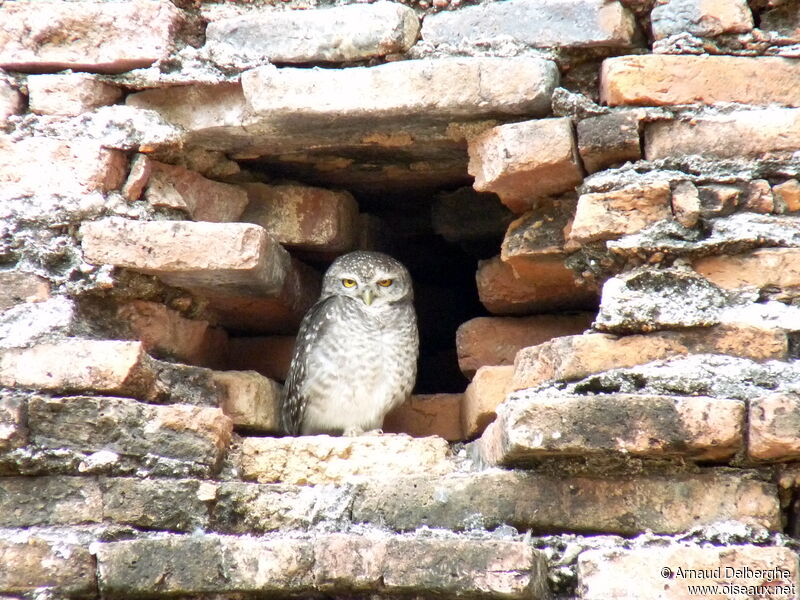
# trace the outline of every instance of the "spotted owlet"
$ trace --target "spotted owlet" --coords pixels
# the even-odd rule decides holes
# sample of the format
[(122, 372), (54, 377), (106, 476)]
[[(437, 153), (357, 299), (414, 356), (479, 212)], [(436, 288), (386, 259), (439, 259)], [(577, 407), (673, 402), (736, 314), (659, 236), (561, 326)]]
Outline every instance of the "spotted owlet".
[(356, 251), (337, 258), (324, 275), (321, 296), (305, 316), (300, 326), (284, 393), (281, 413), (284, 430), (291, 435), (332, 434), (357, 435), (362, 432), (381, 428), (385, 415), (408, 398), (415, 383), (418, 353), (418, 335), (411, 277), (403, 264), (387, 255), (376, 252)]

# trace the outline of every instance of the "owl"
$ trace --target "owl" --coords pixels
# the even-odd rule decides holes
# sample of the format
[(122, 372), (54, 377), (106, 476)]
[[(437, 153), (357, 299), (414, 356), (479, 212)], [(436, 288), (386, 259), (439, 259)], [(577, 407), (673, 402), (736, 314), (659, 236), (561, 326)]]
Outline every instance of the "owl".
[(408, 398), (415, 383), (419, 343), (411, 277), (405, 267), (392, 257), (378, 252), (356, 251), (337, 258), (325, 273), (320, 297), (305, 316), (300, 326), (282, 400), (281, 415), (284, 430), (291, 435), (334, 434), (354, 435), (381, 428), (385, 415)]

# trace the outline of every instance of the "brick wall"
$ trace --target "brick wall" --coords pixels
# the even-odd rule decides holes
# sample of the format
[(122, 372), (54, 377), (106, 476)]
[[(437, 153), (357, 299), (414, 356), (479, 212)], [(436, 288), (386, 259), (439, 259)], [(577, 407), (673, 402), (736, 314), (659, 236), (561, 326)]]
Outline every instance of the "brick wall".
[[(590, 599), (724, 597), (797, 597), (800, 523), (800, 218), (800, 13), (796, 3), (695, 0), (544, 0), (375, 2), (143, 0), (0, 0), (0, 599), (85, 598), (442, 597)], [(417, 393), (375, 433), (353, 438), (279, 436), (276, 411), (297, 325), (318, 294), (321, 273), (334, 257), (357, 248), (389, 251), (409, 265), (415, 280), (423, 343)]]

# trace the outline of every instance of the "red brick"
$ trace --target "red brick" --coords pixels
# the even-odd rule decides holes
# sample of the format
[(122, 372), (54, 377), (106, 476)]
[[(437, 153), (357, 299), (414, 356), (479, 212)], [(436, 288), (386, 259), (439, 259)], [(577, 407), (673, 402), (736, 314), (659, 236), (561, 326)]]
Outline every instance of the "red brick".
[(672, 209), (676, 220), (682, 225), (689, 228), (696, 226), (700, 217), (701, 205), (700, 196), (697, 188), (691, 181), (681, 181), (673, 188), (671, 197)]
[(800, 455), (800, 439), (797, 434), (800, 423), (800, 397), (794, 394), (786, 393), (775, 393), (750, 400), (749, 407), (749, 419), (748, 454), (751, 458), (759, 460), (776, 460), (783, 461), (797, 459)]
[(139, 300), (135, 300), (119, 307), (117, 316), (124, 321), (134, 336), (142, 342), (146, 351), (153, 354), (174, 358), (189, 364), (211, 367), (219, 367), (224, 364), (227, 347), (227, 335), (222, 329), (212, 327), (206, 321), (183, 318), (178, 312), (158, 303)]
[(129, 2), (69, 2), (56, 0), (47, 3), (47, 10), (42, 11), (41, 2), (34, 0), (20, 0), (0, 5), (0, 67), (25, 72), (44, 72), (66, 70), (117, 73), (148, 66), (169, 54), (173, 42), (172, 38), (183, 21), (182, 12), (167, 0), (136, 0)]
[(552, 456), (575, 457), (612, 454), (657, 457), (675, 456), (704, 461), (720, 461), (729, 459), (742, 448), (745, 406), (743, 401), (717, 398), (618, 394), (607, 394), (588, 396), (548, 396), (541, 394), (513, 398), (497, 407), (497, 419), (484, 433), (480, 440), (481, 453), (487, 462), (507, 466), (523, 466), (533, 460)]
[(670, 185), (666, 182), (659, 182), (651, 184), (635, 185), (614, 191), (582, 194), (579, 198), (574, 221), (568, 238), (579, 243), (585, 243), (618, 238), (626, 234), (635, 233), (651, 223), (672, 217)]
[(742, 202), (742, 208), (749, 211), (766, 214), (775, 212), (775, 203), (773, 193), (768, 181), (764, 180), (755, 180), (748, 183)]
[(618, 368), (625, 368), (671, 357), (693, 353), (716, 353), (761, 360), (786, 358), (788, 350), (788, 340), (783, 331), (747, 326), (725, 325), (682, 331), (658, 332), (643, 335), (615, 336), (604, 334), (588, 334), (555, 338), (549, 342), (521, 350), (517, 355), (511, 389), (518, 390), (536, 386), (546, 381), (564, 381), (577, 380), (592, 374)]
[(535, 199), (572, 190), (582, 181), (583, 177), (571, 121), (566, 118), (554, 118), (528, 121), (498, 126), (488, 130), (469, 141), (469, 173), (475, 176), (474, 188), (479, 191), (494, 192), (514, 212), (521, 213), (530, 209)]
[(240, 220), (260, 225), (282, 244), (301, 250), (342, 252), (353, 248), (356, 240), (358, 215), (358, 205), (352, 195), (344, 191), (335, 191), (300, 185), (268, 185), (255, 183), (245, 185), (250, 204)]
[(213, 380), (223, 391), (222, 410), (232, 421), (235, 426), (250, 431), (277, 433), (281, 432), (279, 410), (282, 387), (277, 383), (252, 371), (225, 371), (213, 373)]
[(101, 81), (95, 76), (79, 73), (68, 74), (46, 74), (29, 76), (27, 80), (29, 95), (29, 111), (39, 114), (50, 114), (75, 116), (99, 107), (116, 103), (122, 96), (122, 90), (117, 86)]
[(151, 206), (173, 208), (184, 212), (194, 221), (229, 222), (238, 220), (247, 205), (247, 193), (239, 187), (207, 179), (200, 174), (181, 167), (150, 160), (150, 174), (144, 196)]
[(155, 275), (168, 284), (187, 288), (219, 290), (232, 294), (237, 292), (271, 296), (280, 293), (292, 262), (285, 250), (260, 227), (241, 223), (211, 223), (180, 221), (135, 221), (112, 217), (97, 221), (84, 223), (81, 228), (83, 250), (86, 260), (95, 264), (110, 264)]
[(130, 201), (139, 200), (150, 177), (152, 170), (152, 166), (154, 161), (143, 154), (136, 154), (131, 162), (130, 169), (127, 179), (122, 187), (121, 192), (126, 199)]
[(17, 194), (50, 194), (54, 193), (78, 195), (94, 191), (108, 191), (119, 188), (125, 179), (128, 160), (121, 151), (104, 148), (96, 142), (87, 140), (77, 140), (67, 141), (41, 137), (28, 137), (14, 142), (10, 137), (0, 136), (0, 184), (5, 192)]
[(458, 329), (456, 335), (456, 345), (460, 370), (471, 379), (477, 370), (486, 365), (512, 365), (517, 352), (522, 348), (537, 345), (556, 337), (578, 334), (591, 327), (595, 313), (575, 313), (573, 314), (541, 315), (526, 317), (479, 317), (463, 323)]
[(249, 337), (238, 337), (230, 338), (228, 345), (228, 368), (235, 370), (253, 370), (269, 378), (281, 381), (285, 380), (289, 369), (295, 342), (295, 336), (285, 336)]
[(526, 314), (546, 311), (591, 308), (597, 304), (598, 291), (588, 286), (581, 286), (576, 280), (575, 274), (564, 264), (564, 256), (555, 255), (532, 258), (527, 261), (526, 274), (532, 275), (530, 279), (516, 275), (513, 268), (497, 257), (479, 262), (476, 278), (480, 300), (490, 313), (505, 315)]
[(480, 435), (495, 418), (497, 406), (505, 400), (514, 372), (513, 364), (505, 366), (484, 366), (479, 368), (465, 391), (461, 412), (462, 420), (462, 428), (466, 439), (471, 439)]
[(729, 56), (648, 54), (650, 55), (614, 57), (604, 60), (601, 72), (601, 99), (609, 105), (660, 105), (711, 104), (734, 102), (751, 105), (772, 105), (800, 106), (800, 66), (794, 60), (775, 57), (739, 57)]
[(387, 433), (403, 433), (416, 437), (438, 436), (449, 441), (459, 441), (463, 439), (461, 424), (461, 416), (462, 394), (432, 394), (430, 395), (412, 395), (409, 400), (386, 415), (382, 430)]
[(10, 387), (21, 387), (62, 392), (77, 392), (86, 391), (115, 394), (144, 398), (150, 398), (154, 392), (155, 373), (141, 343), (137, 342), (67, 339), (57, 342), (37, 345), (29, 348), (4, 350), (0, 354), (0, 385)]
[(693, 117), (689, 119), (653, 122), (645, 126), (645, 156), (646, 160), (696, 155), (724, 158), (761, 156), (765, 153), (793, 153), (800, 145), (800, 110), (792, 108), (771, 107), (762, 109), (747, 110)]
[[(732, 593), (726, 597), (754, 598), (761, 597), (790, 598), (795, 596), (798, 583), (798, 557), (790, 548), (726, 544), (720, 547), (691, 545), (680, 543), (630, 549), (590, 550), (582, 552), (578, 558), (578, 588), (581, 600), (638, 600), (642, 598), (661, 598), (673, 600), (689, 600), (699, 597), (692, 587), (715, 586), (720, 590), (735, 586), (742, 594)], [(718, 595), (707, 592), (702, 595), (708, 598)]]
[(764, 248), (737, 255), (724, 255), (699, 258), (693, 262), (693, 269), (718, 286), (728, 289), (751, 287), (760, 288), (769, 285), (775, 285), (782, 288), (800, 286), (800, 249), (790, 248)]
[(772, 189), (776, 206), (779, 207), (779, 212), (795, 212), (800, 210), (800, 183), (795, 179), (790, 179), (782, 183), (774, 186), (773, 185)]
[(0, 271), (0, 311), (4, 310), (20, 303), (44, 301), (50, 298), (50, 291), (48, 281), (34, 274), (20, 271)]

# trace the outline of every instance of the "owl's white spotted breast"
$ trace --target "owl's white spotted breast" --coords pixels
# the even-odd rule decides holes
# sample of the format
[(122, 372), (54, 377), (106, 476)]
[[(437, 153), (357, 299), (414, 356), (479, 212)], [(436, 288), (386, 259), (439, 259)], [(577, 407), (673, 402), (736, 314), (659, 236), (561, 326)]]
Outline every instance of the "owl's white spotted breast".
[(300, 433), (307, 434), (331, 432), (337, 433), (381, 428), (385, 414), (410, 396), (416, 376), (418, 349), (418, 337), (415, 314), (410, 301), (387, 306), (378, 313), (363, 308), (357, 300), (345, 297), (329, 298), (326, 307), (316, 313), (301, 333), (305, 336), (305, 355), (302, 359), (302, 374), (294, 383), (296, 389), (287, 391), (305, 406)]

